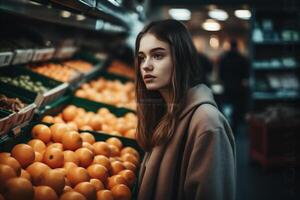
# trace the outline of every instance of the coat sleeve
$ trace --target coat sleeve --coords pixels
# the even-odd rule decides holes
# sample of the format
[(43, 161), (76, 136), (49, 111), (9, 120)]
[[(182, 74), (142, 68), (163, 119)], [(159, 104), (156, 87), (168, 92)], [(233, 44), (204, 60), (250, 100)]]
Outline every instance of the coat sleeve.
[(236, 179), (235, 158), (235, 152), (225, 132), (222, 128), (215, 128), (215, 129), (196, 134), (190, 158), (188, 164), (184, 186), (185, 199), (192, 200), (235, 200), (235, 183)]

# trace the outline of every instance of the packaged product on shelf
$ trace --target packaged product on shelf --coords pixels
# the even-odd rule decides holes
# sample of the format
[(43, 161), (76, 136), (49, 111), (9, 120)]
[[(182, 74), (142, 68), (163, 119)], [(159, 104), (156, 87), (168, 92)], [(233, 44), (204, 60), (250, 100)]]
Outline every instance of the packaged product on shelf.
[[(27, 183), (25, 190), (19, 183), (14, 186), (13, 191), (20, 191), (22, 187), (25, 192), (22, 197), (28, 199), (32, 199), (34, 193), (42, 199), (46, 199), (50, 194), (57, 198), (65, 198), (67, 194), (74, 194), (91, 199), (97, 199), (97, 197), (102, 196), (104, 190), (107, 196), (114, 197), (118, 196), (118, 190), (121, 189), (126, 192), (122, 195), (126, 199), (131, 199), (136, 186), (138, 168), (142, 159), (143, 153), (138, 146), (137, 143), (124, 138), (120, 138), (86, 132), (82, 132), (72, 131), (62, 124), (55, 124), (50, 126), (43, 124), (33, 123), (23, 129), (21, 134), (17, 138), (12, 138), (1, 144), (0, 149), (0, 167), (12, 173), (5, 176), (5, 184), (15, 181)], [(13, 195), (18, 196), (18, 192), (12, 193), (10, 189), (1, 193), (6, 198)], [(40, 185), (47, 188), (48, 193), (38, 192)], [(73, 192), (65, 192), (71, 189)]]
[(9, 98), (3, 94), (0, 93), (0, 109), (5, 110), (11, 111), (12, 112), (17, 112), (19, 111), (25, 107), (25, 104), (18, 98)]

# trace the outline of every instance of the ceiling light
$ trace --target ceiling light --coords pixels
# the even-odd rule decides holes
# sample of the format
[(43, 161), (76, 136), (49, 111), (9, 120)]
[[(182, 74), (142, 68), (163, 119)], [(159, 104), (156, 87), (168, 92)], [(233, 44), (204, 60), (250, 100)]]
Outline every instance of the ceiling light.
[(69, 18), (71, 15), (72, 14), (68, 11), (62, 11), (61, 13), (61, 17), (65, 18)]
[(248, 10), (235, 10), (235, 12), (234, 13), (237, 18), (243, 19), (247, 20), (251, 18), (251, 12)]
[(211, 19), (207, 19), (202, 25), (203, 29), (207, 31), (219, 31), (221, 29), (221, 25), (217, 22), (216, 21)]
[(229, 18), (228, 17), (227, 11), (226, 13), (224, 10), (218, 9), (214, 9), (216, 10), (211, 10), (208, 12), (208, 16), (214, 19), (221, 21), (224, 21)]
[(169, 9), (169, 15), (174, 19), (183, 21), (190, 20), (191, 18), (191, 11), (187, 9)]
[(78, 21), (82, 21), (86, 19), (87, 18), (83, 15), (78, 14), (77, 16), (76, 14), (76, 20)]

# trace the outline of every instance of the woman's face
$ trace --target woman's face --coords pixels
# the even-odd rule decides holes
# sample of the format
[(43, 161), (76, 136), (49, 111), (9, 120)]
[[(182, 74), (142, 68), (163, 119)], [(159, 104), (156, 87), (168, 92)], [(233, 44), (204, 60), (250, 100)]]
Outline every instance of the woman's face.
[(138, 57), (140, 65), (140, 72), (147, 89), (150, 90), (161, 90), (166, 88), (170, 83), (171, 78), (171, 74), (173, 66), (171, 55), (170, 47), (168, 43), (159, 40), (152, 34), (146, 33), (141, 39), (139, 48)]

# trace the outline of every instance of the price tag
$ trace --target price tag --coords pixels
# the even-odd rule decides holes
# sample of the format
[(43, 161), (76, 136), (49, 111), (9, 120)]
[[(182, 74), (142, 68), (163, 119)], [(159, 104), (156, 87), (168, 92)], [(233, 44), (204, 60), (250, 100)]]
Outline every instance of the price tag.
[(0, 52), (0, 67), (2, 66), (6, 66), (10, 64), (13, 57), (13, 52)]

